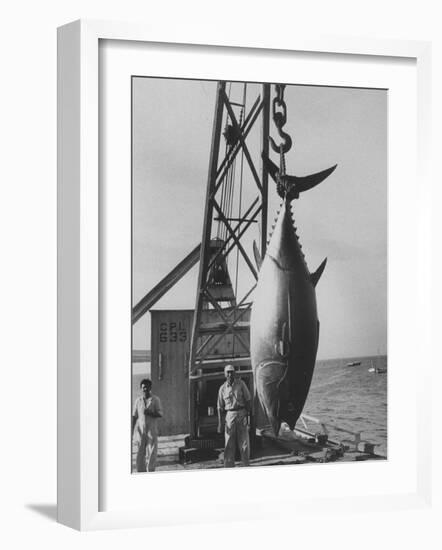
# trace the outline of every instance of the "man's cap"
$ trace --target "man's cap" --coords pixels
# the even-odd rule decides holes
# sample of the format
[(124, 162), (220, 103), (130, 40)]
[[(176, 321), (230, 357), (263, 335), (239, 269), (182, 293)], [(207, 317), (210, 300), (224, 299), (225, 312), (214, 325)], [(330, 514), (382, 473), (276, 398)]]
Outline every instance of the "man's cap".
[(224, 371), (225, 375), (228, 372), (235, 372), (235, 367), (233, 365), (229, 364), (225, 366)]

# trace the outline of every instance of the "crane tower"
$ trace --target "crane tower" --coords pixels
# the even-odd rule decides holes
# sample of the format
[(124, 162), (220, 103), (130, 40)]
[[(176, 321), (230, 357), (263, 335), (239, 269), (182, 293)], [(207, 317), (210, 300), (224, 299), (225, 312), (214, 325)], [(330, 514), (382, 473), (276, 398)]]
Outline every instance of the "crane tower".
[(253, 238), (258, 227), (258, 247), (263, 258), (265, 252), (267, 232), (268, 181), (262, 158), (268, 156), (269, 138), (270, 84), (256, 84), (219, 82), (217, 88), (199, 263), (199, 272), (189, 356), (189, 404), (190, 434), (192, 438), (210, 437), (216, 430), (215, 408), (217, 391), (224, 377), (223, 370), (225, 364), (232, 363), (253, 393), (253, 380), (251, 368), (249, 327), (251, 296), (257, 280), (257, 267), (250, 255)]

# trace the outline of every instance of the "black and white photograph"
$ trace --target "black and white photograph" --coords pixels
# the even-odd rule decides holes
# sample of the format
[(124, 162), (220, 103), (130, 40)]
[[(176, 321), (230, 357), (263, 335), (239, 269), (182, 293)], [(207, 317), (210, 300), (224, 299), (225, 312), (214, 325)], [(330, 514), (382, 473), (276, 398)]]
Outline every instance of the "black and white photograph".
[(440, 148), (442, 77), (441, 2), (334, 1), (260, 3), (252, 0), (139, 2), (25, 1), (4, 3), (2, 40), (4, 85), (0, 89), (2, 112), (2, 360), (2, 548), (15, 550), (44, 545), (45, 550), (148, 548), (191, 550), (225, 550), (229, 546), (258, 550), (297, 548), (338, 550), (354, 544), (358, 550), (440, 548), (442, 496), (440, 417), (442, 409), (439, 349), (442, 301)]
[(438, 175), (442, 84), (440, 2), (398, 3), (375, 0), (364, 6), (347, 0), (267, 3), (227, 0), (218, 6), (200, 0), (187, 2), (25, 1), (6, 4), (3, 43), (2, 125), (4, 132), (2, 224), (3, 354), (2, 548), (20, 549), (42, 544), (48, 549), (113, 550), (122, 546), (222, 550), (231, 545), (258, 550), (290, 547), (335, 550), (355, 544), (359, 550), (439, 548), (442, 505), (442, 477), (437, 466), (442, 451), (439, 349), (442, 300), (440, 249), (442, 188)]
[(388, 459), (387, 348), (388, 189), (387, 150), (388, 90), (382, 89), (335, 87), (289, 83), (233, 82), (132, 76), (132, 345), (131, 468), (132, 474), (220, 468), (299, 465)]

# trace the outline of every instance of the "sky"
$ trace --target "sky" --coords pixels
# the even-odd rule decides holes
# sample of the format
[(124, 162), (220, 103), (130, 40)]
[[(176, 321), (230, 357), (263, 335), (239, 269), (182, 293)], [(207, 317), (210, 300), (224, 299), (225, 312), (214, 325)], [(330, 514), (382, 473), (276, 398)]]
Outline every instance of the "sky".
[[(339, 164), (334, 173), (317, 187), (303, 194), (293, 204), (296, 225), (310, 271), (314, 271), (324, 258), (328, 258), (327, 266), (316, 288), (321, 331), (318, 355), (319, 359), (373, 355), (387, 351), (387, 113), (388, 91), (380, 90), (286, 85), (287, 121), (285, 129), (293, 138), (293, 148), (286, 154), (287, 173), (297, 175), (305, 175)], [(133, 78), (133, 300), (134, 304), (177, 265), (201, 240), (217, 82), (150, 78)], [(155, 305), (155, 309), (193, 309), (195, 305), (198, 264)], [(147, 313), (133, 328), (134, 349), (150, 349), (150, 317)], [(269, 178), (269, 226), (276, 214), (279, 201), (273, 181)], [(253, 199), (257, 191), (244, 164), (243, 197), (245, 201)], [(249, 147), (255, 161), (259, 155), (259, 127), (249, 135)], [(249, 287), (250, 277), (239, 263), (238, 294)], [(243, 243), (250, 254), (253, 239), (259, 241), (259, 228), (256, 223)], [(244, 87), (238, 84), (228, 88), (232, 101), (241, 101)], [(247, 85), (246, 105), (251, 104), (258, 92), (258, 85)], [(276, 137), (272, 120), (269, 133)], [(235, 268), (229, 265), (231, 276)]]

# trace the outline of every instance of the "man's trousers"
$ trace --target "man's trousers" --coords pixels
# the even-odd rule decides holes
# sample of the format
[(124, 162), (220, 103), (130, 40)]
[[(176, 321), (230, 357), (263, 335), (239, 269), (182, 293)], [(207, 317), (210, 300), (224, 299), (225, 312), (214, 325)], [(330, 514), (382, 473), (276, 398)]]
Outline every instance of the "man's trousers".
[(225, 423), (225, 439), (224, 462), (224, 467), (235, 467), (235, 459), (236, 449), (239, 449), (242, 462), (244, 466), (249, 466), (250, 449), (249, 434), (249, 430), (246, 410), (242, 411), (227, 411)]

